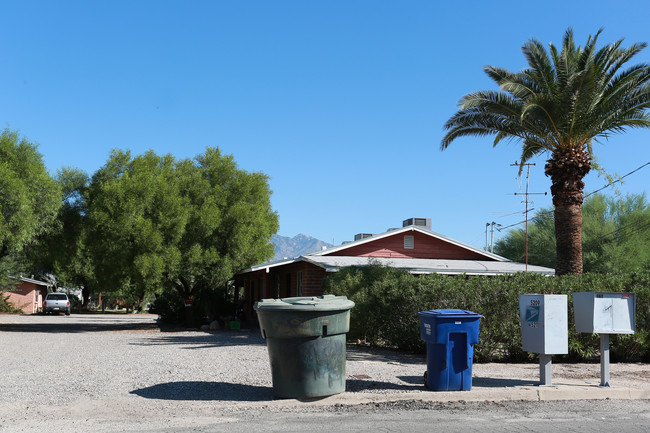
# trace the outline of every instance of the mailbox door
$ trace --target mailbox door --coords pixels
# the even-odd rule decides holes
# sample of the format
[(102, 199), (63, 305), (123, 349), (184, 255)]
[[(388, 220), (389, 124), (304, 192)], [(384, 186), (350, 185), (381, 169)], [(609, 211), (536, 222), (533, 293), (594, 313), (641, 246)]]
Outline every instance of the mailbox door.
[(612, 326), (615, 333), (628, 333), (634, 331), (634, 326), (633, 322), (634, 314), (630, 298), (625, 298), (621, 299), (612, 299)]
[(630, 333), (634, 333), (634, 294), (608, 293), (597, 293), (594, 302), (594, 327), (593, 332), (598, 333), (625, 334)]
[(613, 330), (613, 316), (612, 312), (613, 308), (612, 298), (607, 297), (597, 298), (594, 299), (594, 332), (611, 333)]

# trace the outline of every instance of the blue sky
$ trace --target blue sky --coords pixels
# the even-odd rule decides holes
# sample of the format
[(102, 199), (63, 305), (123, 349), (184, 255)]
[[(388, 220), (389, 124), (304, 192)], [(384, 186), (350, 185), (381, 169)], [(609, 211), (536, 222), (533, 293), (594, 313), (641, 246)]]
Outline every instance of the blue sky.
[[(524, 220), (517, 169), (509, 165), (519, 158), (520, 146), (506, 142), (493, 149), (491, 139), (463, 138), (442, 153), (439, 148), (444, 122), (455, 112), (457, 102), (466, 92), (496, 88), (481, 69), (488, 64), (519, 70), (525, 66), (520, 46), (532, 37), (559, 45), (566, 29), (573, 26), (578, 44), (603, 26), (602, 44), (625, 38), (625, 46), (638, 41), (650, 42), (649, 3), (636, 1), (458, 2), (415, 1), (55, 1), (3, 0), (0, 6), (3, 23), (0, 29), (3, 65), (0, 69), (0, 123), (37, 143), (51, 173), (64, 166), (78, 167), (91, 174), (105, 163), (112, 148), (129, 149), (136, 155), (152, 148), (158, 154), (170, 153), (179, 158), (193, 157), (212, 145), (233, 156), (243, 170), (265, 172), (270, 178), (273, 207), (280, 216), (280, 235), (307, 234), (337, 245), (359, 233), (381, 233), (411, 217), (432, 217), (433, 231), (481, 248), (485, 243), (485, 223), (493, 221), (505, 226)], [(625, 174), (650, 161), (650, 130), (615, 136), (596, 148), (601, 165), (610, 173)], [(650, 165), (625, 179), (620, 192), (641, 193), (649, 189)], [(550, 180), (543, 175), (544, 156), (531, 169), (530, 192), (549, 192)], [(594, 173), (586, 177), (587, 192), (600, 188), (608, 182)], [(552, 206), (550, 196), (530, 196), (535, 209)], [(650, 62), (650, 47), (633, 62)]]

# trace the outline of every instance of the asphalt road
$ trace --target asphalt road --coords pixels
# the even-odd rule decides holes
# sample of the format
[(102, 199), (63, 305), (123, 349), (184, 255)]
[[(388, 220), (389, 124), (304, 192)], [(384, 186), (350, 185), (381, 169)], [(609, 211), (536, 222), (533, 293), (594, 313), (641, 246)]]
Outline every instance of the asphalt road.
[[(170, 433), (211, 432), (248, 433), (252, 431), (329, 433), (340, 432), (428, 432), (436, 431), (448, 433), (497, 432), (528, 432), (537, 433), (560, 432), (648, 432), (650, 428), (650, 401), (592, 401), (579, 400), (558, 402), (450, 403), (425, 404), (415, 401), (353, 407), (326, 407), (313, 411), (296, 412), (266, 408), (250, 408), (233, 411), (219, 411), (199, 416), (193, 413), (171, 415), (158, 418), (121, 419), (117, 413), (113, 419), (95, 420), (90, 415), (87, 419), (74, 421), (74, 431), (131, 432), (149, 433), (156, 432)], [(35, 430), (6, 430), (11, 431), (51, 431), (49, 425), (36, 423)]]
[(251, 414), (204, 424), (195, 421), (193, 426), (186, 426), (181, 430), (176, 427), (158, 431), (171, 432), (211, 432), (215, 431), (242, 432), (256, 431), (329, 433), (334, 432), (429, 432), (436, 431), (448, 433), (493, 432), (530, 432), (534, 433), (563, 432), (650, 432), (650, 401), (591, 401), (579, 400), (568, 402), (457, 403), (435, 404), (425, 409), (416, 409), (422, 405), (417, 402), (403, 402), (397, 405), (389, 403), (373, 407), (365, 406), (350, 408), (328, 408), (326, 412), (312, 413), (271, 413)]

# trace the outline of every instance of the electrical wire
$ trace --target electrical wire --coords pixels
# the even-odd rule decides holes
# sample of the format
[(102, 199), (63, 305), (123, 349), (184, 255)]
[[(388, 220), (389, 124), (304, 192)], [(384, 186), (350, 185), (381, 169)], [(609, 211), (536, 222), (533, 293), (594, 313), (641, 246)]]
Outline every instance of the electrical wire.
[(606, 188), (615, 184), (616, 183), (621, 182), (624, 178), (649, 165), (650, 165), (650, 161), (623, 176), (616, 180), (604, 186), (599, 189), (592, 192), (584, 196), (584, 198), (586, 198)]
[[(649, 165), (650, 165), (650, 161), (646, 163), (626, 174), (622, 176), (618, 179), (590, 193), (585, 195), (584, 198), (586, 198), (615, 184), (622, 181), (626, 177), (636, 172)], [(497, 229), (499, 232), (507, 228), (517, 226), (526, 223), (526, 220), (520, 222), (498, 228)], [(532, 219), (536, 218), (549, 216), (552, 211), (548, 211), (548, 215), (543, 215), (544, 212), (540, 212), (534, 217)]]
[(604, 244), (604, 243), (613, 241), (617, 236), (628, 237), (632, 235), (637, 233), (641, 233), (650, 228), (650, 221), (647, 221), (639, 225), (632, 230), (628, 231), (628, 229), (638, 224), (638, 221), (619, 227), (610, 233), (602, 235), (592, 240), (600, 245)]

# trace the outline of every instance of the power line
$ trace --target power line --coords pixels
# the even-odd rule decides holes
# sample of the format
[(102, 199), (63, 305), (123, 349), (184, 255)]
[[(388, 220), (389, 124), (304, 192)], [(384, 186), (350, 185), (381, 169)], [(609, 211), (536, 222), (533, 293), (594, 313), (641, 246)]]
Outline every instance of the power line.
[[(636, 172), (649, 165), (650, 165), (650, 161), (649, 161), (628, 173), (616, 180), (590, 193), (585, 195), (584, 198), (586, 198), (611, 186), (621, 181), (626, 177)], [(496, 229), (499, 231), (501, 231), (505, 229), (523, 224), (524, 224), (528, 221), (526, 220), (506, 226), (502, 226)], [(545, 217), (544, 213), (550, 214), (553, 211), (546, 211), (544, 212), (540, 211), (534, 218), (540, 217)]]
[[(617, 236), (628, 237), (634, 234), (643, 232), (650, 227), (650, 221), (640, 222), (641, 221), (636, 221), (617, 228), (613, 231), (607, 234), (602, 235), (592, 240), (594, 242), (596, 242), (600, 245), (613, 240)], [(637, 225), (637, 227), (633, 226)]]
[(650, 161), (641, 166), (614, 181), (613, 181), (597, 190), (594, 191), (584, 196), (586, 198), (608, 187), (613, 185), (618, 182), (621, 182), (624, 178), (649, 165), (650, 165)]
[(525, 197), (524, 203), (525, 203), (525, 242), (525, 265), (526, 273), (528, 270), (528, 218), (529, 208), (528, 206), (529, 202), (528, 195), (547, 195), (547, 192), (541, 193), (533, 193), (529, 192), (529, 185), (530, 167), (537, 165), (534, 163), (524, 163), (522, 160), (522, 163), (515, 162), (515, 164), (511, 164), (511, 166), (515, 166), (519, 165), (520, 169), (525, 165), (527, 167), (526, 184), (526, 188), (524, 193), (513, 193), (516, 195), (524, 195)]

